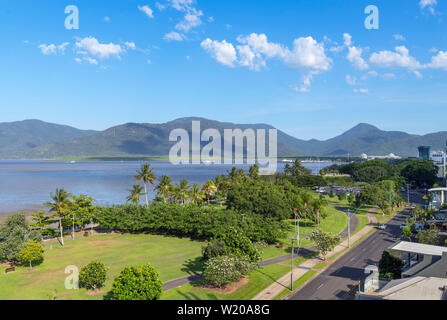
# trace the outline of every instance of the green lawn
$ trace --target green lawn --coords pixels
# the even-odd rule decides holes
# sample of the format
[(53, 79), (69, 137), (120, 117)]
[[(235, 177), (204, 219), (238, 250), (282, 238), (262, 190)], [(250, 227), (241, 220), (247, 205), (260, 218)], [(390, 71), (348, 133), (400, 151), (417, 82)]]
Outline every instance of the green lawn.
[(105, 293), (110, 290), (113, 279), (125, 266), (138, 265), (150, 262), (159, 272), (163, 282), (185, 276), (202, 268), (197, 259), (201, 256), (201, 249), (203, 243), (187, 239), (150, 235), (98, 235), (93, 237), (76, 239), (75, 241), (67, 241), (65, 247), (61, 247), (59, 244), (47, 245), (44, 257), (44, 262), (30, 271), (25, 267), (18, 267), (17, 272), (4, 275), (2, 269), (0, 275), (0, 300), (31, 299), (35, 300), (48, 299), (48, 295), (57, 290), (57, 299), (103, 299), (102, 295), (91, 297), (86, 295), (84, 289), (78, 290), (66, 290), (64, 284), (65, 278), (69, 275), (64, 273), (66, 266), (74, 265), (80, 268), (96, 258), (100, 259), (109, 268), (108, 277), (105, 288)]
[(188, 284), (168, 291), (163, 293), (161, 299), (164, 300), (249, 300), (256, 296), (260, 292), (289, 271), (290, 271), (290, 266), (276, 265), (270, 265), (272, 266), (263, 267), (252, 272), (249, 277), (250, 279), (249, 283), (232, 294), (228, 295), (219, 294), (203, 288), (198, 287), (193, 284)]
[[(320, 227), (324, 230), (331, 233), (338, 234), (344, 230), (347, 226), (347, 216), (342, 212), (330, 206), (326, 208), (328, 216), (321, 222)], [(295, 230), (295, 220), (289, 220), (290, 230), (285, 238), (280, 240), (284, 243), (284, 248), (280, 249), (275, 247), (271, 247), (264, 249), (262, 259), (264, 260), (291, 253), (290, 252), (291, 246), (291, 238), (296, 238), (297, 234)], [(311, 221), (303, 220), (300, 223), (300, 248), (309, 248), (315, 244), (308, 238), (316, 225)]]

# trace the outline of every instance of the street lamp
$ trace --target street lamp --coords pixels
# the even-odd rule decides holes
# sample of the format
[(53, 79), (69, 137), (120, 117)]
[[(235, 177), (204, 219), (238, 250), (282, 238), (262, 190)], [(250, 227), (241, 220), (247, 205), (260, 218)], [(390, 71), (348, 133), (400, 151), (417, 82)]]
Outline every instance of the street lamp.
[(299, 217), (300, 218), (298, 214), (298, 209), (296, 208), (294, 208), (295, 219), (296, 224), (297, 236), (297, 245), (299, 248), (300, 241), (299, 243), (300, 239), (300, 221)]
[(72, 240), (76, 239), (75, 238), (74, 233), (74, 227), (75, 223), (74, 218), (74, 214), (73, 212), (72, 219)]
[(291, 291), (293, 291), (293, 279), (294, 263), (294, 241), (298, 240), (296, 239), (291, 238), (293, 239), (291, 239), (292, 243), (291, 260)]

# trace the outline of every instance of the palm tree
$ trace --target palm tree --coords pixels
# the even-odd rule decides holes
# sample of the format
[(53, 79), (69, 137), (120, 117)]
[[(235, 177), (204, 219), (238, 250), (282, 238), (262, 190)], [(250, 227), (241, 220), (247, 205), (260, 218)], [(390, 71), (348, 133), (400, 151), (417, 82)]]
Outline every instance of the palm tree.
[(189, 195), (191, 199), (192, 203), (196, 204), (202, 201), (204, 197), (204, 193), (201, 190), (200, 186), (199, 186), (196, 184), (194, 184), (191, 188)]
[(209, 203), (211, 197), (214, 196), (217, 190), (217, 188), (213, 181), (209, 180), (209, 182), (208, 180), (204, 186), (203, 186), (202, 190), (204, 193), (208, 203)]
[(176, 200), (180, 201), (183, 205), (189, 198), (189, 193), (190, 187), (187, 180), (183, 179), (176, 188)]
[(163, 175), (159, 181), (159, 184), (154, 188), (157, 192), (158, 196), (159, 196), (163, 199), (163, 203), (166, 203), (166, 199), (171, 197), (172, 190), (172, 186), (171, 184), (172, 180), (170, 176), (164, 175)]
[(137, 176), (135, 176), (135, 178), (138, 182), (142, 181), (144, 185), (144, 192), (146, 199), (146, 206), (149, 207), (149, 205), (147, 187), (148, 184), (154, 185), (155, 181), (157, 179), (154, 173), (152, 168), (150, 168), (150, 164), (148, 163), (144, 163), (146, 164), (142, 165), (140, 171), (137, 171)]
[(141, 202), (141, 196), (142, 195), (146, 194), (143, 191), (143, 187), (139, 185), (134, 185), (132, 190), (129, 190), (130, 194), (127, 198), (127, 201), (129, 201), (133, 204), (135, 205)]
[(63, 189), (56, 189), (55, 194), (50, 194), (52, 201), (45, 204), (48, 208), (49, 206), (49, 211), (54, 213), (52, 217), (54, 217), (59, 220), (60, 242), (62, 246), (64, 246), (63, 229), (62, 221), (69, 213), (72, 204), (70, 199), (71, 195), (67, 191)]

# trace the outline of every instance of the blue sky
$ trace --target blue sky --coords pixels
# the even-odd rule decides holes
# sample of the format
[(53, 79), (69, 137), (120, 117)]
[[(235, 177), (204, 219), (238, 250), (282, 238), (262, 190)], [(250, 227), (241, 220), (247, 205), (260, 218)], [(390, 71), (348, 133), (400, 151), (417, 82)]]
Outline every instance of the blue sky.
[[(0, 105), (3, 111), (0, 121), (13, 121), (33, 118), (70, 125), (84, 129), (103, 129), (127, 122), (161, 123), (181, 117), (196, 116), (238, 123), (268, 123), (296, 137), (326, 139), (339, 134), (361, 122), (367, 122), (386, 130), (400, 130), (418, 134), (444, 130), (447, 113), (447, 65), (446, 2), (438, 0), (345, 0), (289, 0), (270, 1), (264, 0), (167, 0), (75, 1), (49, 0), (43, 1), (3, 0), (0, 9), (2, 47), (0, 51)], [(365, 29), (365, 8), (372, 3), (379, 9), (379, 30)], [(67, 15), (64, 11), (67, 5), (75, 5), (79, 10), (79, 30), (67, 30), (64, 25)]]

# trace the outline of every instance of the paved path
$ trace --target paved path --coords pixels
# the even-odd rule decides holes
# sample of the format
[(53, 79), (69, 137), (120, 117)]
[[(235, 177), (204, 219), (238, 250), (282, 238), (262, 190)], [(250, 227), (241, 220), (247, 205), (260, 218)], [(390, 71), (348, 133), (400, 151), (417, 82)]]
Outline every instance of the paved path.
[[(163, 290), (166, 291), (182, 286), (189, 283), (197, 281), (203, 279), (202, 274), (195, 274), (187, 276), (181, 278), (166, 282), (163, 285)], [(262, 267), (271, 265), (291, 260), (291, 254), (286, 254), (288, 255), (281, 256), (259, 262)], [(315, 254), (317, 250), (316, 247), (311, 247), (306, 249), (300, 249), (296, 257), (301, 257), (306, 256), (310, 254)], [(351, 217), (351, 232), (355, 232), (357, 228), (358, 224), (358, 220), (356, 216)], [(340, 238), (343, 239), (347, 238), (348, 231), (347, 226), (340, 234)], [(344, 208), (336, 207), (338, 210), (343, 211)], [(290, 279), (290, 272), (289, 277)]]

